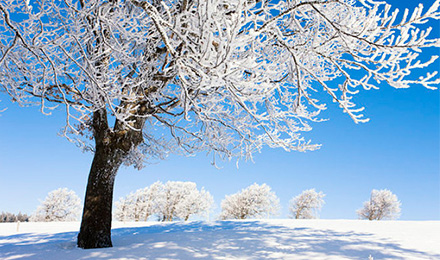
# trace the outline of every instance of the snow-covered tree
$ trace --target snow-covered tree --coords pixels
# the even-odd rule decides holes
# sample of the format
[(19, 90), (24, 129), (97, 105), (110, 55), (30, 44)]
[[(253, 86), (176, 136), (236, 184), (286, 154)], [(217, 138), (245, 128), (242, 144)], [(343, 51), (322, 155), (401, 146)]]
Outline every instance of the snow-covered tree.
[(176, 205), (176, 209), (175, 214), (177, 218), (187, 221), (191, 216), (198, 215), (202, 215), (209, 214), (209, 210), (213, 207), (214, 200), (211, 194), (203, 188), (200, 190), (194, 189), (190, 192), (189, 196), (187, 196), (181, 201)]
[(78, 221), (81, 211), (81, 202), (79, 197), (75, 193), (75, 192), (66, 188), (60, 188), (50, 192), (45, 199), (37, 209), (35, 213), (31, 216), (31, 221), (45, 222), (58, 221)]
[(382, 190), (377, 190), (373, 189), (371, 193), (370, 200), (365, 202), (364, 203), (362, 208), (356, 211), (360, 219), (376, 220), (389, 219), (396, 219), (400, 216), (401, 208), (401, 203), (398, 199), (397, 196), (390, 191), (386, 189)]
[(156, 213), (158, 208), (158, 198), (163, 191), (163, 184), (160, 182), (154, 182), (151, 186), (138, 190), (133, 193), (131, 193), (124, 198), (121, 198), (116, 204), (116, 209), (115, 216), (117, 220), (124, 221), (147, 221), (150, 216)]
[(123, 221), (146, 221), (152, 215), (157, 215), (159, 220), (164, 221), (172, 221), (176, 218), (184, 220), (188, 220), (190, 216), (204, 214), (212, 207), (213, 201), (213, 197), (204, 188), (197, 190), (196, 184), (192, 182), (168, 182), (164, 184), (157, 182), (143, 189), (140, 189), (124, 198), (121, 198), (116, 204), (116, 210), (115, 215), (116, 219)]
[(16, 218), (15, 214), (14, 214), (7, 212), (2, 212), (0, 215), (0, 223), (3, 222), (16, 222)]
[(131, 213), (132, 206), (131, 199), (128, 199), (133, 195), (131, 194), (130, 194), (125, 197), (118, 199), (120, 200), (115, 203), (115, 211), (114, 216), (116, 220), (121, 221), (129, 221), (133, 220)]
[(278, 198), (276, 195), (267, 184), (259, 185), (255, 183), (254, 184), (244, 189), (237, 193), (231, 195), (227, 195), (221, 203), (221, 210), (220, 219), (244, 219), (260, 217), (266, 217), (278, 214), (280, 207)]
[(169, 181), (164, 186), (163, 192), (157, 197), (158, 211), (157, 210), (158, 219), (162, 221), (172, 221), (176, 218), (187, 220), (190, 216), (203, 214), (211, 208), (213, 203), (213, 198), (210, 194), (202, 188), (201, 191), (197, 190), (196, 184), (192, 182)]
[(292, 218), (299, 219), (312, 219), (318, 217), (318, 211), (320, 210), (324, 203), (323, 199), (326, 195), (321, 192), (316, 192), (315, 189), (310, 189), (304, 191), (299, 195), (295, 197), (290, 201), (289, 209)]
[[(312, 150), (319, 147), (303, 139), (299, 133), (311, 130), (309, 121), (319, 121), (318, 114), (327, 107), (317, 99), (323, 96), (318, 92), (321, 88), (356, 122), (366, 122), (361, 113), (364, 108), (355, 106), (353, 96), (361, 89), (378, 88), (381, 81), (395, 88), (405, 88), (415, 84), (434, 89), (439, 84), (437, 56), (425, 60), (420, 57), (426, 47), (439, 47), (440, 41), (431, 36), (429, 24), (440, 18), (438, 0), (425, 10), (420, 4), (412, 13), (407, 10), (401, 16), (383, 1), (365, 0), (267, 0), (181, 0), (48, 0), (42, 1), (0, 0), (0, 92), (22, 105), (38, 105), (45, 115), (57, 107), (65, 108), (66, 124), (63, 132), (70, 140), (95, 153), (89, 176), (78, 246), (84, 248), (111, 247), (112, 198), (115, 176), (122, 162), (140, 168), (145, 160), (160, 159), (173, 152), (185, 154), (206, 151), (221, 158), (242, 157), (249, 159), (265, 145), (298, 151)], [(411, 73), (421, 69), (427, 74)]]

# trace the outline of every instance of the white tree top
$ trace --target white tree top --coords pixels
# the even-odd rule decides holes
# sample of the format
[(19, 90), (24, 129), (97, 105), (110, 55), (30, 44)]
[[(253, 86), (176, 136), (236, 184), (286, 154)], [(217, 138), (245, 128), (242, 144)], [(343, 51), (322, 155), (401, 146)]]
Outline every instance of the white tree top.
[(106, 114), (105, 118), (116, 122), (108, 128), (117, 136), (130, 130), (143, 132), (143, 144), (132, 149), (126, 163), (140, 166), (142, 159), (162, 157), (177, 147), (184, 152), (208, 151), (214, 155), (244, 157), (248, 159), (264, 145), (292, 150), (312, 150), (318, 148), (301, 138), (300, 132), (312, 130), (308, 122), (319, 121), (318, 114), (326, 108), (321, 93), (327, 93), (356, 123), (367, 121), (352, 99), (359, 89), (377, 88), (382, 81), (395, 88), (406, 88), (415, 83), (434, 90), (440, 82), (436, 69), (419, 78), (410, 74), (417, 69), (425, 69), (437, 59), (421, 60), (419, 56), (424, 47), (440, 47), (440, 41), (429, 37), (432, 28), (418, 29), (419, 25), (440, 19), (439, 0), (426, 10), (421, 4), (412, 12), (405, 10), (402, 17), (385, 2), (365, 0), (295, 0), (291, 1), (229, 0), (138, 1), (134, 0), (49, 0), (34, 2), (19, 0), (0, 0), (0, 91), (6, 93), (22, 105), (37, 104), (45, 114), (59, 105), (64, 106), (66, 113), (65, 135), (87, 147), (93, 147), (89, 142), (93, 113)]

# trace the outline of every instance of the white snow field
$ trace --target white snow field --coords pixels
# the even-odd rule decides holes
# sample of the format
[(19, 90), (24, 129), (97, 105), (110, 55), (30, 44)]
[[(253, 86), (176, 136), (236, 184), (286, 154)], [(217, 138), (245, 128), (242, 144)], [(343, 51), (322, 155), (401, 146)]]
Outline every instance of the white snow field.
[(113, 248), (83, 250), (75, 247), (76, 238), (79, 222), (21, 223), (17, 233), (17, 223), (0, 223), (0, 260), (23, 259), (65, 260), (72, 259), (223, 259), (362, 259), (373, 259), (440, 259), (440, 221), (375, 221), (349, 220), (276, 220), (223, 221), (205, 222), (200, 221), (161, 223), (157, 222), (147, 222), (129, 223), (113, 222)]

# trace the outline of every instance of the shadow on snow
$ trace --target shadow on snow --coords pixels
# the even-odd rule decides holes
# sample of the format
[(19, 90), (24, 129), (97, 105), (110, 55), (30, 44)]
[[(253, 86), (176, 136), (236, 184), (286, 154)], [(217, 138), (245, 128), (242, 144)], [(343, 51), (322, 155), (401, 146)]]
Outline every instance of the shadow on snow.
[(76, 232), (70, 232), (51, 234), (40, 234), (30, 233), (4, 236), (0, 236), (0, 259), (122, 259), (274, 259), (368, 259), (369, 254), (376, 259), (440, 259), (440, 255), (435, 255), (412, 249), (404, 248), (396, 242), (376, 237), (372, 234), (355, 232), (340, 232), (329, 230), (301, 227), (289, 227), (257, 221), (218, 221), (216, 222), (196, 222), (160, 223), (145, 227), (127, 228), (117, 228), (112, 231), (113, 248), (84, 250), (76, 248)]

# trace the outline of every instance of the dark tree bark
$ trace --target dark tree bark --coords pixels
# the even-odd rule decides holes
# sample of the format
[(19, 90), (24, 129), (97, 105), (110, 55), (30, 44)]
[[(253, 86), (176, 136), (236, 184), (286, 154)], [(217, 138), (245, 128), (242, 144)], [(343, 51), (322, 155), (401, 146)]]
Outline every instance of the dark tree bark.
[(112, 204), (114, 180), (118, 169), (121, 163), (118, 159), (116, 148), (111, 143), (111, 132), (108, 126), (107, 115), (105, 109), (94, 111), (91, 124), (95, 141), (95, 152), (94, 157), (89, 175), (80, 230), (77, 243), (78, 247), (85, 248), (99, 248), (112, 246), (111, 237)]
[[(109, 128), (105, 109), (94, 111), (92, 125), (95, 142), (95, 152), (94, 157), (89, 175), (80, 230), (77, 243), (78, 247), (86, 249), (93, 248), (97, 248), (112, 247), (111, 236), (112, 207), (114, 183), (117, 172), (124, 159), (130, 150), (138, 146), (143, 140), (142, 131), (138, 131), (131, 129), (125, 129), (124, 125), (120, 121), (116, 120), (113, 130)], [(134, 126), (137, 129), (142, 129), (145, 122), (145, 118), (134, 118), (135, 123)]]
[(86, 193), (84, 207), (80, 232), (78, 236), (78, 246), (85, 249), (92, 248), (97, 248), (112, 247), (111, 236), (112, 206), (114, 182), (117, 171), (122, 161), (115, 161), (113, 147), (98, 147), (95, 152), (93, 161), (89, 176)]

